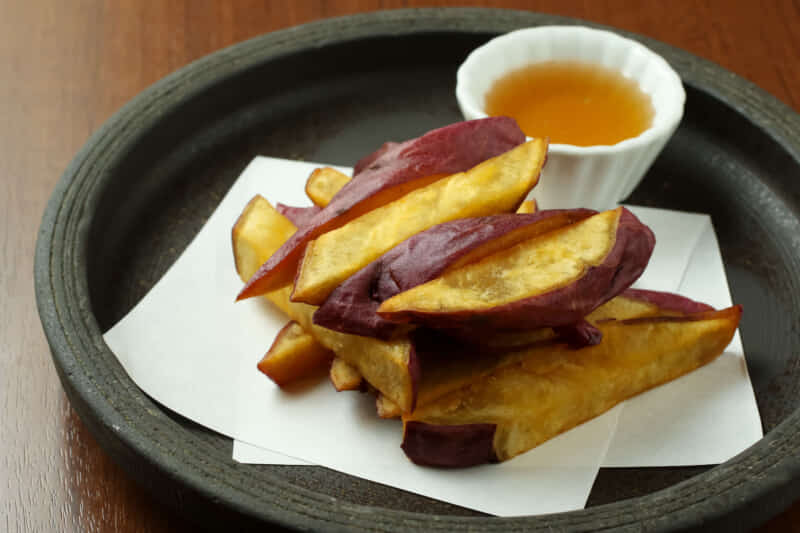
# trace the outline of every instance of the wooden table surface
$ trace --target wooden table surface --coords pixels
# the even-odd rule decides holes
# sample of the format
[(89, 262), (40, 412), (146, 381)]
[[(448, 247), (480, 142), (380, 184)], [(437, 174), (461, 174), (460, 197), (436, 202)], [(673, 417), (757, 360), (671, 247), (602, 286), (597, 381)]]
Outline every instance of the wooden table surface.
[[(533, 10), (587, 19), (647, 35), (714, 61), (761, 86), (794, 109), (800, 108), (800, 2), (789, 0), (759, 2), (731, 0), (648, 2), (636, 0), (580, 0), (423, 2), (387, 0), (273, 2), (268, 0), (249, 1), (167, 0), (50, 1), (0, 0), (0, 262), (0, 531), (138, 531), (157, 532), (193, 530), (187, 519), (158, 504), (123, 473), (105, 454), (70, 407), (57, 378), (35, 308), (32, 274), (35, 237), (45, 204), (62, 171), (90, 134), (124, 103), (153, 82), (193, 60), (228, 45), (270, 31), (326, 17), (379, 9), (441, 5), (487, 5)], [(800, 531), (800, 502), (765, 525), (764, 531)]]

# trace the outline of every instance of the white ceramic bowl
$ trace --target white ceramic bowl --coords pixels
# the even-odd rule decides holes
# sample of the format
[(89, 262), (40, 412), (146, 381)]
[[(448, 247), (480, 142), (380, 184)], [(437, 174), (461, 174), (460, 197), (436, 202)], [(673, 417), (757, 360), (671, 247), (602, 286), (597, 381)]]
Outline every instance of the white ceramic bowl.
[(495, 81), (508, 73), (533, 63), (556, 60), (571, 60), (600, 65), (617, 71), (637, 82), (641, 90), (650, 96), (654, 110), (652, 125), (638, 136), (614, 144), (583, 147), (564, 144), (550, 144), (547, 162), (539, 183), (532, 194), (543, 208), (587, 207), (597, 209), (607, 209), (615, 206), (632, 192), (675, 130), (683, 114), (685, 94), (680, 78), (663, 58), (641, 44), (611, 32), (579, 26), (544, 26), (514, 31), (495, 38), (472, 52), (458, 70), (456, 96), (465, 119), (485, 118), (485, 96)]

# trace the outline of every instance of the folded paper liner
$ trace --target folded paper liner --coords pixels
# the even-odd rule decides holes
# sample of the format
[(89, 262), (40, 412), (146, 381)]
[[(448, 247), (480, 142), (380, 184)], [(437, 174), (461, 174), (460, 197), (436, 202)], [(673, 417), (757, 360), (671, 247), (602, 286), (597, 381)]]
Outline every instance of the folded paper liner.
[[(529, 515), (583, 509), (599, 467), (679, 466), (716, 464), (727, 460), (762, 438), (761, 424), (738, 332), (724, 354), (712, 363), (688, 375), (620, 404), (610, 411), (504, 463), (452, 470), (421, 467), (409, 462), (400, 448), (402, 429), (400, 421), (378, 419), (371, 394), (337, 393), (325, 379), (282, 391), (256, 369), (256, 364), (288, 318), (261, 297), (233, 303), (242, 283), (236, 274), (231, 248), (231, 228), (245, 204), (258, 193), (274, 204), (311, 205), (304, 193), (305, 179), (318, 164), (258, 156), (249, 164), (202, 229), (171, 268), (130, 313), (103, 336), (131, 378), (145, 393), (175, 412), (235, 440), (232, 458), (240, 462), (271, 464), (316, 464), (394, 487), (499, 516)], [(634, 287), (675, 292), (718, 308), (731, 306), (724, 268), (710, 216), (628, 206), (656, 235), (657, 243), (649, 266)]]

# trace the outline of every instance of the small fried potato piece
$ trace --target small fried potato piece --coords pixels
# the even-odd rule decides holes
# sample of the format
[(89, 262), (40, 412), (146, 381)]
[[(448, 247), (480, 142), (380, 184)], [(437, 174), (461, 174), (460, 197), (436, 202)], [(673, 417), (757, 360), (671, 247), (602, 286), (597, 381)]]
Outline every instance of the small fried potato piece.
[(519, 214), (529, 214), (537, 212), (537, 203), (535, 199), (531, 199), (523, 202), (519, 207), (516, 212)]
[(452, 220), (514, 211), (537, 182), (547, 149), (547, 142), (542, 139), (534, 139), (480, 164), (465, 172), (443, 178), (359, 217), (336, 229), (323, 234), (307, 245), (295, 282), (292, 300), (320, 305), (335, 288), (350, 276), (402, 241), (437, 224)]
[(329, 167), (322, 167), (314, 170), (309, 177), (306, 183), (305, 190), (307, 195), (315, 205), (322, 208), (326, 207), (336, 193), (345, 185), (349, 182), (351, 178), (345, 174)]
[(258, 364), (258, 369), (273, 380), (277, 385), (283, 386), (293, 381), (314, 375), (331, 362), (334, 354), (320, 345), (294, 321), (290, 321), (278, 334), (269, 350)]
[(612, 320), (598, 323), (604, 338), (600, 344), (578, 350), (569, 350), (562, 345), (542, 346), (526, 351), (517, 362), (497, 369), (484, 378), (446, 395), (404, 416), (404, 434), (403, 449), (413, 462), (424, 465), (456, 467), (506, 460), (530, 449), (557, 435), (601, 414), (624, 400), (681, 376), (710, 362), (722, 353), (730, 342), (740, 320), (741, 306), (736, 306), (723, 310), (683, 316), (655, 316), (620, 321)]
[(382, 394), (379, 393), (376, 399), (376, 410), (379, 417), (383, 419), (401, 418), (402, 413), (401, 409), (392, 401)]
[(592, 216), (570, 225), (520, 243), (477, 261), (448, 271), (434, 280), (401, 293), (383, 302), (377, 311), (381, 317), (396, 322), (430, 326), (435, 328), (464, 329), (474, 328), (523, 329), (560, 326), (576, 323), (597, 307), (629, 287), (641, 274), (649, 261), (655, 242), (653, 232), (623, 207)]
[(335, 357), (331, 365), (330, 372), (330, 380), (334, 387), (338, 391), (355, 390), (359, 390), (362, 385), (363, 379), (358, 370), (339, 357)]

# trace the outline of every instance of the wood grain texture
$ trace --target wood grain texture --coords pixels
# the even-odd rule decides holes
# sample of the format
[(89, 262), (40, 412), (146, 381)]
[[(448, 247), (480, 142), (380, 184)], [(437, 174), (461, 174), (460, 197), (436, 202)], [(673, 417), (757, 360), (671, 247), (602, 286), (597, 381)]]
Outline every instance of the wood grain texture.
[[(304, 2), (176, 0), (40, 1), (0, 0), (0, 299), (0, 479), (0, 531), (126, 531), (186, 531), (193, 529), (187, 520), (162, 507), (131, 481), (102, 451), (69, 406), (54, 371), (35, 308), (32, 277), (34, 244), (42, 211), (61, 172), (90, 134), (122, 104), (153, 82), (193, 60), (228, 45), (273, 30), (321, 18), (388, 8), (465, 5), (518, 8), (577, 17), (648, 35), (714, 61), (757, 84), (795, 109), (800, 111), (800, 4), (790, 0), (756, 2), (713, 0), (654, 2), (630, 0), (453, 1), (441, 2), (357, 0)], [(800, 531), (800, 503), (764, 526), (763, 531)]]

